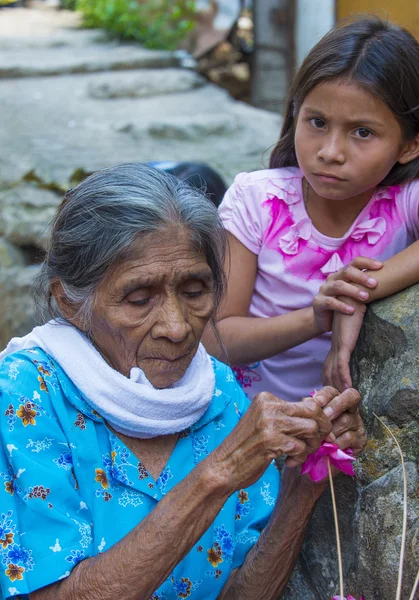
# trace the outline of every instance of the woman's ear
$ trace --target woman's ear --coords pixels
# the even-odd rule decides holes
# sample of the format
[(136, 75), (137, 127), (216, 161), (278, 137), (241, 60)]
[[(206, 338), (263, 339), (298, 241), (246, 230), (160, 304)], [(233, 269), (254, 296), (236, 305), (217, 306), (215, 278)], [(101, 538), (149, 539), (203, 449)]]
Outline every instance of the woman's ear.
[(401, 164), (406, 164), (410, 162), (419, 157), (419, 133), (414, 139), (410, 140), (404, 144), (402, 151), (397, 161)]
[(78, 309), (75, 305), (68, 300), (65, 294), (61, 281), (58, 279), (54, 279), (51, 283), (50, 290), (51, 288), (51, 293), (61, 312), (64, 317), (70, 322), (80, 329), (81, 329), (78, 317), (77, 318)]

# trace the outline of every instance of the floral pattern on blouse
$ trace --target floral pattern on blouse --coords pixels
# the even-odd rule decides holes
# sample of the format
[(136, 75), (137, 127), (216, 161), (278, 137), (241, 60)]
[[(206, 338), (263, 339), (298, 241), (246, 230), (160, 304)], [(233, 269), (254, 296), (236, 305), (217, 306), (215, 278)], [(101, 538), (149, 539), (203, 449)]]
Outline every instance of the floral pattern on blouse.
[(260, 382), (261, 378), (260, 374), (255, 370), (260, 364), (260, 362), (256, 362), (256, 363), (244, 366), (233, 366), (232, 370), (237, 380), (242, 388), (252, 387), (253, 382)]
[[(0, 365), (0, 600), (16, 597), (26, 600), (31, 592), (68, 576), (78, 562), (106, 551), (119, 541), (153, 510), (163, 497), (223, 441), (247, 409), (249, 403), (228, 366), (213, 360), (216, 382), (214, 397), (206, 412), (197, 423), (181, 434), (171, 456), (156, 481), (144, 465), (107, 426), (99, 414), (91, 408), (60, 367), (40, 349), (30, 349), (7, 356)], [(248, 551), (256, 542), (271, 513), (279, 487), (279, 474), (272, 464), (257, 483), (232, 495), (206, 532), (152, 596), (152, 600), (171, 600), (188, 597), (192, 600), (217, 598), (232, 571), (242, 564)]]

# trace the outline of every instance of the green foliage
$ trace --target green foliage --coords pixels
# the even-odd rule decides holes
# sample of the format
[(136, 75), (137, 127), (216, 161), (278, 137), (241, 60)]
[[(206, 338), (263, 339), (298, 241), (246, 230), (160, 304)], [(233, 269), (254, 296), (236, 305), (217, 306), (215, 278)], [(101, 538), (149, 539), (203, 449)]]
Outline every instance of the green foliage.
[(68, 10), (76, 10), (76, 0), (61, 0), (61, 7)]
[(76, 0), (76, 8), (82, 12), (85, 26), (95, 28), (103, 28), (120, 39), (138, 41), (148, 48), (160, 48), (170, 50), (175, 49), (196, 24), (194, 20), (196, 14), (195, 1), (191, 0)]

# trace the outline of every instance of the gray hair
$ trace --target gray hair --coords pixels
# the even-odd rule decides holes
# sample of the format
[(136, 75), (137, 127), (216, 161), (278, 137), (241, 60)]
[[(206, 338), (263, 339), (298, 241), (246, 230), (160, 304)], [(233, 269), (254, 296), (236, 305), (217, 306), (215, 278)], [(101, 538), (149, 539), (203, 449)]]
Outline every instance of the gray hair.
[(110, 268), (129, 254), (131, 246), (138, 236), (155, 232), (174, 224), (182, 225), (189, 230), (193, 244), (203, 253), (212, 272), (215, 304), (215, 310), (219, 307), (225, 288), (224, 261), (226, 246), (226, 234), (215, 207), (201, 192), (165, 172), (140, 163), (129, 163), (105, 169), (90, 176), (66, 194), (52, 222), (50, 239), (45, 259), (33, 288), (33, 296), (41, 311), (41, 318), (49, 317), (65, 319), (51, 292), (51, 284), (55, 279), (60, 281), (67, 301), (77, 309), (77, 318), (86, 332), (90, 329), (94, 296), (98, 287)]

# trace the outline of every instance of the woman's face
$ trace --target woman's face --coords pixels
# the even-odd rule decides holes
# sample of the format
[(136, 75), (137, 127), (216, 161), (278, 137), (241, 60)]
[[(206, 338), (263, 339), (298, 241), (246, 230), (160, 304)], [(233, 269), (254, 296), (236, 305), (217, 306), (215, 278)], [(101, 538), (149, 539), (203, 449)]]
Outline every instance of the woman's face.
[(214, 302), (211, 270), (204, 255), (194, 249), (187, 230), (178, 225), (158, 233), (148, 234), (133, 245), (129, 258), (114, 267), (98, 289), (93, 308), (92, 339), (104, 358), (114, 369), (129, 377), (131, 367), (140, 367), (155, 388), (165, 388), (181, 380), (197, 350), (204, 329), (213, 312)]

